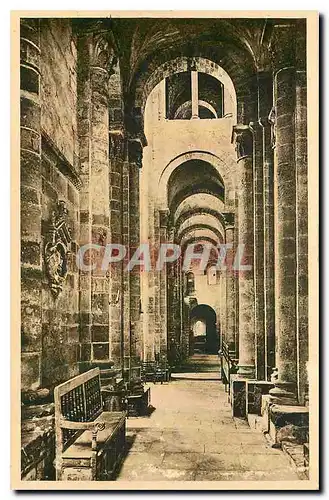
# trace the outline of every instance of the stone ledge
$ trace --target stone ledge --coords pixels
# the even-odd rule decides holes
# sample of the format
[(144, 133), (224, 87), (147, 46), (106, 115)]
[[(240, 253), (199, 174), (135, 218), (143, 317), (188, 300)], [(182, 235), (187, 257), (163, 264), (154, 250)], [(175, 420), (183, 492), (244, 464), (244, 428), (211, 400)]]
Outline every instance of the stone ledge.
[(35, 480), (54, 479), (54, 475), (53, 462), (55, 454), (55, 442), (54, 415), (50, 414), (46, 416), (38, 416), (44, 414), (46, 405), (42, 405), (41, 409), (29, 407), (28, 419), (22, 420), (21, 433), (21, 472), (22, 480)]
[(283, 452), (287, 455), (293, 467), (295, 467), (298, 475), (299, 479), (304, 480), (309, 480), (309, 469), (305, 466), (304, 459), (304, 454), (303, 445), (294, 443), (282, 442), (282, 448)]

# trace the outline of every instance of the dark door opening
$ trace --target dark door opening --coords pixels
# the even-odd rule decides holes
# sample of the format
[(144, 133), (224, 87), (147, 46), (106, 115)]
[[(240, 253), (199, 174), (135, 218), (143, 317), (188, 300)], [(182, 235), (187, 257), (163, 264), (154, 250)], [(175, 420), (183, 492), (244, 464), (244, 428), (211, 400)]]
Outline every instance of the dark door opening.
[(190, 341), (193, 345), (190, 345), (190, 354), (217, 354), (219, 347), (219, 333), (216, 326), (216, 314), (213, 308), (204, 304), (200, 304), (192, 309), (190, 314), (191, 328), (191, 334)]

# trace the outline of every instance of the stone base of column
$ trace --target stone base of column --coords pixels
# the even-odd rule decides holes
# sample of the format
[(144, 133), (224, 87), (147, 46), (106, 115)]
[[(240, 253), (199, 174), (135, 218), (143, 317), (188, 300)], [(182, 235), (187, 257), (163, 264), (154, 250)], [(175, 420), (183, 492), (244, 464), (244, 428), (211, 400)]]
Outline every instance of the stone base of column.
[(241, 378), (246, 379), (253, 379), (255, 376), (255, 366), (253, 365), (247, 365), (239, 364), (238, 367), (237, 375)]
[(246, 389), (247, 379), (243, 379), (240, 375), (235, 374), (230, 376), (230, 401), (232, 409), (232, 413), (233, 417), (246, 418)]
[(270, 400), (272, 404), (287, 405), (296, 405), (298, 404), (296, 392), (296, 388), (295, 384), (285, 382), (275, 381), (275, 387), (270, 390)]
[(273, 383), (267, 381), (251, 380), (247, 380), (246, 385), (246, 412), (248, 415), (251, 414), (261, 416), (262, 412), (262, 397), (268, 394), (270, 390), (274, 387)]
[(280, 448), (283, 442), (287, 442), (299, 444), (303, 444), (308, 441), (309, 423), (309, 410), (307, 407), (270, 404), (268, 408), (269, 412), (269, 434), (273, 447)]

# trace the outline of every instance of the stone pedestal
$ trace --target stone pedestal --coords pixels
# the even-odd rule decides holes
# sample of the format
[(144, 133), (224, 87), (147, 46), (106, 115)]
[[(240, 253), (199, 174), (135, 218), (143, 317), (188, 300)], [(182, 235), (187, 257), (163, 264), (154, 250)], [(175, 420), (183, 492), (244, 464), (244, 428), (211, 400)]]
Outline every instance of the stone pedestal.
[(269, 408), (269, 434), (273, 444), (273, 447), (280, 447), (283, 442), (292, 442), (300, 444), (306, 443), (308, 439), (309, 419), (309, 410), (307, 407), (299, 406), (279, 405), (273, 404)]
[(246, 387), (247, 379), (242, 379), (241, 375), (231, 375), (230, 380), (230, 401), (232, 409), (232, 414), (234, 417), (245, 418), (246, 416)]
[(274, 387), (273, 383), (265, 381), (252, 380), (248, 380), (246, 384), (246, 413), (249, 414), (262, 415), (262, 396), (269, 394), (270, 389)]

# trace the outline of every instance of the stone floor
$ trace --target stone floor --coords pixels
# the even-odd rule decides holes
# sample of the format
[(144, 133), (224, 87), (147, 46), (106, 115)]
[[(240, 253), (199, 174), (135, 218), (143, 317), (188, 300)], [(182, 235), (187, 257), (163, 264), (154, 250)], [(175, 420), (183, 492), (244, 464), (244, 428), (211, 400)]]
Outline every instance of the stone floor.
[(189, 481), (256, 480), (298, 480), (297, 474), (282, 451), (271, 448), (260, 431), (252, 430), (244, 420), (232, 418), (230, 405), (227, 401), (227, 396), (216, 372), (175, 374), (175, 378), (168, 384), (151, 384), (151, 403), (155, 409), (149, 417), (128, 418), (127, 436), (129, 451), (116, 480), (160, 481), (177, 480)]

